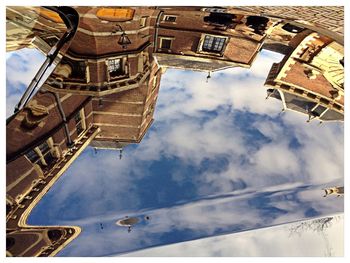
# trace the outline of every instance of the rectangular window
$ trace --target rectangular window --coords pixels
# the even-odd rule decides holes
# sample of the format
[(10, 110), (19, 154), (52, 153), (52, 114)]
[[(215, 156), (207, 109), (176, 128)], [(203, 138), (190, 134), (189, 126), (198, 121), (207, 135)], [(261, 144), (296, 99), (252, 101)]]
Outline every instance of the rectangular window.
[(317, 106), (311, 111), (313, 115), (314, 114), (316, 116), (321, 116), (325, 111), (326, 109), (327, 111), (327, 108), (322, 106), (323, 105), (319, 105)]
[(44, 168), (50, 165), (51, 163), (55, 161), (55, 158), (51, 152), (51, 149), (46, 140), (45, 142), (36, 147), (32, 150), (31, 150), (27, 153), (26, 154), (27, 157), (33, 164), (36, 163), (42, 167), (43, 168)]
[(112, 60), (108, 60), (108, 69), (110, 73), (113, 72), (119, 71), (121, 68), (121, 59), (110, 59)]
[(45, 161), (46, 165), (50, 165), (54, 160), (54, 158), (52, 154), (51, 155), (51, 150), (47, 142), (44, 142), (44, 143), (38, 146), (38, 147), (41, 152), (41, 154), (42, 154)]
[(37, 163), (37, 162), (40, 158), (40, 157), (37, 152), (33, 151), (35, 150), (30, 150), (26, 155), (29, 160), (33, 163)]
[(140, 20), (140, 28), (142, 28), (146, 26), (146, 23), (147, 17), (141, 17)]
[(79, 137), (84, 130), (83, 122), (82, 117), (82, 113), (80, 110), (74, 117), (76, 125), (76, 129), (78, 137)]
[(160, 48), (163, 49), (170, 49), (171, 47), (172, 39), (166, 38), (161, 38), (160, 41)]
[(110, 75), (110, 77), (116, 77), (124, 75), (124, 73), (122, 59), (120, 58), (116, 59), (109, 59), (107, 63), (108, 67), (108, 71)]
[(86, 75), (86, 63), (84, 61), (80, 61), (78, 62), (74, 62), (70, 64), (72, 67), (72, 73), (70, 74), (70, 78), (75, 79), (85, 79)]
[(207, 35), (206, 35), (204, 39), (204, 40), (202, 48), (203, 51), (219, 53), (221, 53), (223, 49), (226, 39), (227, 38), (222, 37), (218, 37)]
[(175, 22), (177, 17), (176, 16), (166, 15), (164, 17), (164, 21), (169, 22)]

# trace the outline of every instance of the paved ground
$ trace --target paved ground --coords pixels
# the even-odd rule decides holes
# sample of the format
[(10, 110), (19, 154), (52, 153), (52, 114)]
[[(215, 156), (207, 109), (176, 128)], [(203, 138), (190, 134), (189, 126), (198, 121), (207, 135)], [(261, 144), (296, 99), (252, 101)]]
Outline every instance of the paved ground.
[(303, 20), (325, 29), (327, 29), (337, 33), (344, 36), (344, 6), (265, 6), (267, 7), (259, 6), (244, 6), (242, 7), (237, 7), (237, 8), (262, 14), (279, 16), (284, 18), (296, 20)]

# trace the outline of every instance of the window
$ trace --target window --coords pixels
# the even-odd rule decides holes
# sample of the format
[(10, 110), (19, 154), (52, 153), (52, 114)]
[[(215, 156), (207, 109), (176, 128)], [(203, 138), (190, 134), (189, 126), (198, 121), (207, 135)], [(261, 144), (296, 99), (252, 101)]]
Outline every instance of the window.
[(83, 109), (77, 113), (74, 117), (76, 125), (76, 129), (78, 137), (79, 137), (84, 130), (84, 122), (83, 120), (84, 116)]
[(125, 75), (124, 68), (123, 64), (124, 65), (122, 57), (117, 59), (110, 59), (107, 61), (107, 65), (109, 74), (112, 78)]
[(141, 17), (140, 22), (140, 28), (142, 28), (146, 26), (146, 23), (147, 17)]
[(33, 163), (36, 163), (40, 158), (39, 154), (37, 154), (34, 150), (30, 150), (26, 155), (29, 160)]
[(62, 60), (62, 64), (68, 64), (71, 69), (71, 73), (69, 75), (69, 79), (74, 79), (74, 81), (84, 80), (85, 82), (86, 78), (86, 74), (87, 66), (85, 62), (86, 61), (75, 61), (65, 58)]
[(42, 154), (46, 164), (48, 165), (52, 163), (54, 160), (54, 158), (52, 154), (51, 153), (50, 147), (49, 146), (47, 142), (42, 143), (44, 144), (39, 145), (39, 147), (38, 147)]
[(74, 70), (77, 75), (85, 78), (86, 74), (86, 65), (85, 61), (81, 61), (79, 62), (75, 65), (73, 66), (75, 67)]
[(160, 48), (163, 49), (170, 49), (171, 47), (172, 39), (168, 38), (161, 38), (160, 41)]
[(291, 33), (299, 33), (305, 29), (301, 27), (299, 27), (288, 23), (286, 24), (283, 26), (282, 25), (282, 29), (283, 29)]
[(323, 105), (318, 105), (312, 109), (311, 114), (315, 116), (321, 116), (327, 109), (328, 108), (321, 106)]
[(227, 12), (227, 9), (226, 8), (222, 8), (218, 7), (219, 8), (204, 8), (200, 11), (207, 12), (219, 13), (223, 13)]
[(62, 237), (63, 233), (62, 231), (57, 229), (52, 229), (54, 230), (49, 230), (47, 233), (48, 236), (51, 241), (53, 242), (57, 241)]
[(175, 22), (177, 17), (176, 16), (166, 15), (165, 14), (163, 21), (170, 22)]
[(98, 18), (109, 21), (119, 22), (131, 20), (133, 19), (135, 10), (134, 9), (120, 8), (99, 8), (96, 14)]
[(46, 140), (44, 143), (43, 143), (26, 153), (26, 157), (34, 164), (35, 163), (43, 167), (49, 166), (51, 163), (55, 161), (55, 158), (51, 152), (51, 147), (50, 147), (48, 142)]
[(108, 69), (110, 73), (120, 71), (121, 67), (121, 59), (111, 59), (113, 60), (108, 60)]
[(203, 51), (219, 53), (221, 53), (223, 49), (226, 40), (227, 39), (222, 37), (218, 37), (207, 35), (206, 35), (204, 39), (203, 45), (202, 48)]
[(51, 37), (49, 37), (45, 39), (45, 43), (46, 41), (48, 45), (49, 44), (50, 47), (52, 47), (60, 40), (55, 36)]

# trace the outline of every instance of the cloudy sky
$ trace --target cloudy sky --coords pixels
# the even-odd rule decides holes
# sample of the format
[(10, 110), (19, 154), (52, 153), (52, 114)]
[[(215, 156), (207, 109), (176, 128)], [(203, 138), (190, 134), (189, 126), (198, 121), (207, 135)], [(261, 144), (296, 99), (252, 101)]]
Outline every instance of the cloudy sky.
[[(16, 51), (8, 52), (6, 54), (6, 119), (13, 114), (15, 106), (19, 101), (24, 93), (27, 87), (45, 60), (46, 57), (41, 52), (36, 49), (30, 49), (27, 48)], [(54, 66), (49, 67), (42, 80), (39, 84), (43, 83), (44, 79), (48, 77), (50, 73), (54, 68)]]
[[(292, 256), (338, 256), (343, 254), (344, 247), (341, 245), (343, 241), (343, 228), (344, 220), (343, 215), (336, 215), (331, 217), (320, 218), (299, 222), (258, 229), (234, 234), (223, 235), (200, 239), (147, 249), (121, 255), (123, 256), (134, 257), (164, 257), (183, 256), (187, 257), (200, 256), (219, 256), (224, 257), (233, 255), (242, 257), (247, 256), (258, 256), (262, 257), (274, 255), (275, 256), (283, 256), (287, 255)], [(325, 226), (322, 232), (320, 226)]]
[[(263, 51), (250, 69), (235, 68), (213, 73), (211, 79), (206, 84), (206, 73), (170, 69), (163, 75), (153, 124), (140, 144), (125, 147), (121, 161), (116, 151), (100, 150), (96, 153), (89, 146), (46, 195), (33, 211), (29, 219), (29, 224), (56, 225), (78, 225), (82, 227), (82, 235), (60, 252), (58, 256), (98, 256), (115, 255), (141, 249), (209, 237), (214, 237), (296, 221), (303, 219), (332, 215), (343, 211), (343, 198), (332, 197), (323, 198), (323, 187), (343, 185), (344, 142), (343, 133), (343, 123), (325, 123), (321, 125), (316, 122), (306, 123), (307, 116), (288, 111), (281, 114), (281, 102), (272, 98), (265, 100), (267, 89), (263, 85), (272, 63), (280, 61), (282, 56), (271, 52)], [(7, 107), (12, 108), (25, 84), (23, 78), (17, 79), (19, 68), (30, 81), (33, 69), (27, 65), (36, 61), (37, 54), (26, 52), (19, 54), (13, 54), (7, 58)], [(116, 225), (115, 221), (126, 217), (137, 216), (140, 221), (129, 234), (127, 229)], [(260, 248), (250, 251), (245, 255), (259, 255)], [(323, 256), (324, 251), (319, 250), (319, 255)], [(276, 252), (270, 249), (271, 257)], [(272, 239), (274, 231), (269, 231)], [(284, 255), (288, 256), (288, 249)]]

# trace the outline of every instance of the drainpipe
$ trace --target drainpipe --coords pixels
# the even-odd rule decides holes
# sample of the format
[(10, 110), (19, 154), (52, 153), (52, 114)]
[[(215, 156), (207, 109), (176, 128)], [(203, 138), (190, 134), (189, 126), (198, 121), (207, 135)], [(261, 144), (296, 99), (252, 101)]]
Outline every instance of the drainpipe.
[(164, 11), (160, 11), (157, 17), (155, 28), (154, 43), (153, 53), (154, 52), (156, 52), (157, 48), (157, 46), (158, 32), (161, 15), (165, 12)]
[(15, 115), (21, 108), (27, 104), (30, 98), (33, 94), (38, 84), (47, 70), (51, 65), (61, 49), (65, 43), (67, 43), (74, 35), (77, 29), (79, 20), (79, 16), (77, 12), (73, 8), (65, 7), (44, 7), (58, 13), (66, 25), (67, 26), (67, 30), (57, 43), (54, 45), (48, 53), (46, 59), (32, 80), (25, 92), (16, 106), (14, 111)]
[(65, 114), (63, 110), (63, 108), (58, 94), (54, 92), (49, 92), (54, 95), (58, 108), (64, 124), (64, 128), (65, 134), (67, 138), (67, 145), (69, 148), (73, 146), (74, 144), (71, 139), (69, 131), (68, 124)]

